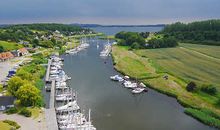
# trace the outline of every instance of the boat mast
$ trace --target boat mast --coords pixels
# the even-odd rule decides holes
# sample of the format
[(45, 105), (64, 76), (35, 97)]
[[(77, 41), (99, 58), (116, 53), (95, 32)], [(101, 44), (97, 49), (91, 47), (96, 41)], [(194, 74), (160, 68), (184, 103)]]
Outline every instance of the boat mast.
[(90, 130), (91, 116), (90, 118), (91, 110), (90, 108), (89, 110), (89, 120), (88, 118), (89, 122), (89, 130)]

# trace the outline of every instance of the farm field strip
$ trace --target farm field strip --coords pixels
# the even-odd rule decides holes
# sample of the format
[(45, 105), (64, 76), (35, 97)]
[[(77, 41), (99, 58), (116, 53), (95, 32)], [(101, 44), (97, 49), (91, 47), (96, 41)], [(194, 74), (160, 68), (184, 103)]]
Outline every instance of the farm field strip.
[(177, 48), (173, 48), (155, 49), (141, 50), (135, 51), (136, 54), (147, 57), (156, 61), (156, 63), (160, 65), (162, 67), (167, 71), (175, 75), (175, 76), (183, 78), (187, 80), (192, 81), (191, 80), (201, 84), (206, 83), (211, 83), (216, 85), (219, 87), (220, 82), (219, 77), (220, 79), (220, 60), (216, 60), (212, 58), (207, 57), (198, 53), (187, 49), (183, 49), (179, 47)]

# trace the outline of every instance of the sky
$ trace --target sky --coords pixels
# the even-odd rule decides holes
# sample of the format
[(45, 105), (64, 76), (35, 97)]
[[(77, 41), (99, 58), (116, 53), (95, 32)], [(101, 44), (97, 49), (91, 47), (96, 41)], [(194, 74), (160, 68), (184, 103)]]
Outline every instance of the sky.
[(85, 23), (110, 25), (117, 24), (135, 25), (158, 24), (164, 24), (176, 22), (178, 21), (183, 22), (187, 22), (210, 19), (220, 19), (220, 0), (0, 0), (0, 24), (8, 24), (31, 23), (44, 23), (48, 22), (57, 23)]

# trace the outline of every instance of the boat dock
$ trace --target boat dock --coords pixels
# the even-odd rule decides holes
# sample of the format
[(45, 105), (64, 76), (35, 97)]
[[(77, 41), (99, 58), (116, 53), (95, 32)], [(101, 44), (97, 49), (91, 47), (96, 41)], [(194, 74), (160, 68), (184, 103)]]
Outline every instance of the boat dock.
[(55, 101), (55, 80), (52, 80), (52, 83), (51, 82), (49, 77), (50, 71), (51, 61), (49, 58), (48, 63), (46, 77), (45, 81), (47, 82), (45, 83), (51, 83), (50, 86), (51, 84), (51, 91), (50, 95), (49, 108), (45, 110), (46, 121), (47, 129), (50, 130), (58, 130), (57, 118), (56, 118), (55, 103), (54, 105)]
[(50, 83), (51, 82), (49, 76), (50, 78), (50, 69), (51, 63), (51, 59), (49, 59), (48, 62), (46, 75), (45, 79), (46, 83)]

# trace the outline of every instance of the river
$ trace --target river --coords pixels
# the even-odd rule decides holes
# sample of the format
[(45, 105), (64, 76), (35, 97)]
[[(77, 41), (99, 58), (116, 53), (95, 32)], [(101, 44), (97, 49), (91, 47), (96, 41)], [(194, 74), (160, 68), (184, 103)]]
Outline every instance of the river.
[[(67, 74), (72, 77), (69, 83), (73, 89), (77, 90), (78, 96), (78, 102), (82, 109), (87, 112), (89, 108), (92, 110), (91, 118), (95, 127), (99, 130), (210, 130), (215, 129), (201, 123), (193, 118), (184, 114), (184, 108), (173, 98), (157, 92), (151, 89), (146, 93), (138, 95), (133, 95), (130, 90), (126, 89), (119, 83), (111, 81), (109, 77), (119, 73), (114, 70), (111, 57), (107, 59), (103, 59), (99, 57), (99, 53), (102, 49), (106, 41), (102, 40), (99, 41), (100, 46), (101, 47), (97, 48), (96, 44), (98, 44), (92, 40), (89, 40), (90, 46), (88, 49), (81, 52), (76, 55), (67, 55), (63, 56), (64, 60), (64, 69)], [(115, 34), (115, 32), (110, 32), (107, 34)], [(108, 30), (104, 28), (103, 32)]]

